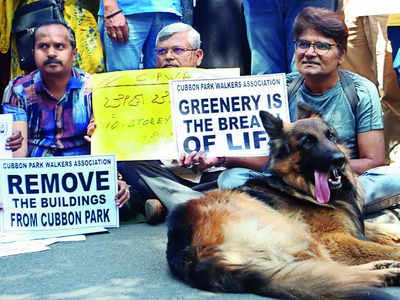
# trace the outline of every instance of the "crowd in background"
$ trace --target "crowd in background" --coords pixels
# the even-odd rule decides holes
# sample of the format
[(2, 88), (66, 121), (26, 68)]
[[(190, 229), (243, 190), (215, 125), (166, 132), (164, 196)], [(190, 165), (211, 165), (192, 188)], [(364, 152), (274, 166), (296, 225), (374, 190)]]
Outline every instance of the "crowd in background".
[[(205, 53), (201, 67), (212, 68), (239, 67), (242, 75), (287, 72), (295, 70), (293, 62), (293, 38), (291, 27), (295, 16), (304, 7), (308, 5), (330, 8), (342, 14), (349, 29), (349, 48), (342, 68), (358, 73), (375, 83), (379, 89), (384, 110), (386, 151), (392, 161), (397, 160), (400, 135), (400, 126), (390, 126), (397, 123), (400, 116), (400, 90), (399, 86), (400, 66), (400, 54), (397, 56), (400, 43), (400, 15), (379, 15), (357, 16), (357, 7), (348, 5), (351, 0), (294, 1), (212, 0), (194, 1), (190, 0), (174, 1), (160, 1), (160, 3), (175, 3), (176, 11), (155, 14), (158, 19), (166, 18), (153, 30), (150, 43), (141, 45), (144, 50), (133, 63), (133, 57), (121, 59), (128, 65), (118, 67), (110, 66), (106, 69), (107, 57), (110, 65), (115, 49), (111, 50), (115, 43), (108, 47), (111, 40), (104, 29), (108, 21), (123, 16), (118, 14), (109, 18), (104, 18), (104, 11), (100, 1), (76, 0), (63, 0), (63, 16), (68, 25), (75, 30), (78, 50), (75, 66), (89, 73), (148, 67), (155, 67), (155, 56), (151, 58), (152, 62), (147, 64), (145, 60), (153, 54), (155, 36), (162, 26), (179, 20), (192, 25), (200, 34), (202, 38), (201, 47)], [(7, 0), (0, 3), (0, 97), (10, 79), (28, 72), (20, 69), (16, 47), (16, 37), (12, 30), (12, 22), (16, 9), (39, 0), (23, 0), (15, 1)], [(133, 16), (142, 15), (144, 19), (149, 19), (149, 13), (140, 6), (128, 8)], [(159, 11), (167, 11), (160, 5)]]
[[(240, 67), (241, 75), (296, 72), (293, 24), (298, 13), (308, 6), (320, 7), (336, 11), (342, 15), (348, 28), (349, 36), (345, 60), (340, 62), (341, 67), (366, 77), (373, 83), (374, 92), (379, 91), (385, 119), (386, 154), (396, 153), (400, 138), (400, 128), (396, 125), (400, 116), (400, 94), (399, 81), (396, 77), (396, 71), (400, 64), (398, 55), (400, 15), (379, 15), (357, 16), (357, 7), (347, 5), (352, 1), (324, 0), (261, 0), (216, 0), (212, 1), (170, 0), (155, 1), (147, 0), (136, 2), (125, 0), (104, 0), (99, 3), (80, 0), (22, 0), (18, 1), (3, 1), (0, 8), (1, 94), (10, 79), (22, 74), (29, 74), (26, 78), (20, 77), (15, 81), (14, 94), (28, 88), (27, 80), (36, 87), (38, 83), (54, 81), (51, 75), (42, 73), (42, 80), (35, 75), (35, 61), (28, 65), (30, 47), (21, 47), (21, 41), (27, 34), (25, 27), (18, 23), (20, 16), (47, 3), (56, 11), (55, 19), (64, 21), (75, 31), (76, 49), (73, 42), (73, 66), (89, 73), (107, 72), (145, 68), (198, 66), (206, 68)], [(201, 39), (186, 32), (164, 32), (160, 38), (159, 33), (178, 21), (191, 25), (200, 33)], [(8, 104), (3, 109), (19, 110), (21, 106), (14, 103), (22, 100), (6, 89), (4, 98), (8, 98)], [(74, 99), (69, 86), (49, 95), (58, 100), (63, 99), (64, 94)], [(27, 125), (32, 138), (40, 129), (36, 121)], [(129, 198), (129, 190), (138, 185), (133, 180), (119, 189), (126, 190), (125, 198)], [(85, 116), (84, 128), (93, 119), (90, 106)], [(125, 179), (137, 168), (136, 163), (125, 175), (120, 163), (120, 170)], [(88, 152), (80, 134), (79, 141), (83, 154)], [(75, 79), (86, 78), (84, 73), (73, 71)], [(323, 46), (312, 43), (302, 46), (315, 49)], [(223, 165), (227, 162), (223, 157), (223, 161), (215, 160), (216, 165)], [(42, 28), (40, 38), (46, 38), (47, 34)], [(91, 93), (83, 101), (90, 101)], [(177, 47), (182, 41), (186, 46)], [(187, 56), (177, 54), (192, 53)], [(161, 43), (164, 48), (157, 48)], [(40, 54), (41, 49), (34, 49)], [(144, 168), (149, 169), (148, 162)], [(59, 30), (53, 30), (55, 35)], [(138, 190), (132, 194), (138, 195)]]

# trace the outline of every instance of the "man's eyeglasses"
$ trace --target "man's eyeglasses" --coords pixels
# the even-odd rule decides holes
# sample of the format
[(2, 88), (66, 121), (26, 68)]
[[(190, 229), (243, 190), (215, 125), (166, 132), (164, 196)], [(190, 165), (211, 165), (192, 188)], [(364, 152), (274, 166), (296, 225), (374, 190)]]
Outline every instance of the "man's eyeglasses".
[(163, 56), (167, 55), (167, 53), (171, 50), (174, 56), (180, 56), (184, 54), (185, 52), (190, 51), (196, 51), (197, 49), (182, 48), (178, 47), (173, 47), (175, 48), (155, 48), (155, 52), (157, 56)]
[(295, 46), (295, 48), (300, 51), (305, 52), (312, 46), (314, 51), (318, 54), (321, 55), (326, 54), (333, 46), (337, 46), (338, 45), (327, 43), (329, 42), (317, 42), (313, 43), (305, 40), (296, 40), (295, 42), (294, 40)]

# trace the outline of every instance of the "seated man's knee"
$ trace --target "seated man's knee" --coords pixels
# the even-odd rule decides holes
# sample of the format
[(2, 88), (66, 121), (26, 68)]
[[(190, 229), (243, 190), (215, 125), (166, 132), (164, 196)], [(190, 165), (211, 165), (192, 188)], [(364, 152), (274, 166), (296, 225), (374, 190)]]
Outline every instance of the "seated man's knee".
[(218, 179), (218, 187), (221, 189), (233, 189), (241, 186), (245, 184), (247, 181), (255, 176), (254, 174), (259, 173), (252, 170), (244, 168), (234, 168), (223, 171), (219, 176)]

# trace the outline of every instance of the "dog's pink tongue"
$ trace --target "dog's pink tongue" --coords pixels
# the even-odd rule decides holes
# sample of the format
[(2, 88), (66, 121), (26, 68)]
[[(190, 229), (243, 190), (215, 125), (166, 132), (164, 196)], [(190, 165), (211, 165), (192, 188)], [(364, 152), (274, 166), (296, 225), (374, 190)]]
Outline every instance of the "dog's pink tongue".
[(315, 180), (315, 192), (317, 200), (321, 203), (325, 203), (329, 202), (330, 194), (330, 190), (328, 184), (328, 174), (326, 173), (321, 173), (317, 171), (314, 172)]

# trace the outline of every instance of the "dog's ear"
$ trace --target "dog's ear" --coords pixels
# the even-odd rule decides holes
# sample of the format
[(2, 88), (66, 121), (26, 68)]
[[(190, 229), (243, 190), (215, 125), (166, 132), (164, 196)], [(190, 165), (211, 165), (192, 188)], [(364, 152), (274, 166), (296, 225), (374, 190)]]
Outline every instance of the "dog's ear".
[(271, 113), (264, 111), (260, 111), (259, 114), (263, 125), (271, 140), (272, 139), (280, 138), (283, 128), (283, 123), (281, 119), (274, 117)]
[(315, 117), (322, 118), (320, 114), (316, 111), (309, 105), (302, 101), (299, 101), (297, 107), (298, 105), (298, 112), (297, 119), (302, 119)]

